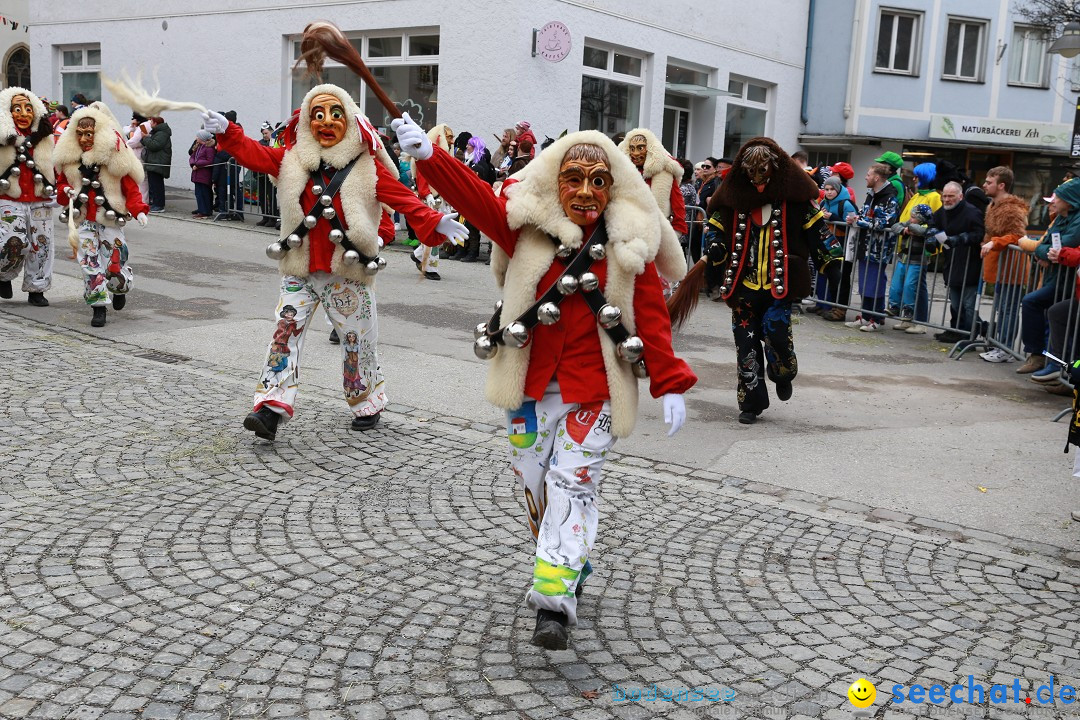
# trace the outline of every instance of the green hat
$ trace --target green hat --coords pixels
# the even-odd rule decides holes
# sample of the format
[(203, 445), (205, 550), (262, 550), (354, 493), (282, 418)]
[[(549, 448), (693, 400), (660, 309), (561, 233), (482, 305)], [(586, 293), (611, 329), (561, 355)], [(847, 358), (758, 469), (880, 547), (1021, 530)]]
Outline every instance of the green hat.
[(898, 170), (903, 166), (904, 162), (900, 155), (890, 151), (882, 153), (882, 155), (875, 159), (874, 162), (887, 164), (896, 170)]
[(1067, 203), (1071, 208), (1075, 209), (1080, 208), (1080, 178), (1074, 178), (1057, 187), (1053, 194), (1059, 199)]

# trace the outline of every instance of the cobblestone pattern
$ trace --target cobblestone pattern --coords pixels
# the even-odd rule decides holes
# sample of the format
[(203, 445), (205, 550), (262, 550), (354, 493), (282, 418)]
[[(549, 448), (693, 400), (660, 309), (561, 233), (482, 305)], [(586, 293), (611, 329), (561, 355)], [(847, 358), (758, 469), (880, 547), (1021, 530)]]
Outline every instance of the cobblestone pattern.
[[(0, 500), (0, 717), (225, 720), (229, 718), (551, 718), (851, 718), (845, 688), (861, 674), (879, 685), (877, 718), (917, 717), (885, 703), (891, 683), (954, 683), (972, 674), (986, 684), (1021, 678), (1025, 688), (1080, 678), (1080, 597), (1076, 573), (1048, 558), (1017, 556), (988, 544), (978, 552), (954, 539), (924, 537), (852, 516), (829, 516), (747, 488), (725, 488), (689, 472), (625, 457), (606, 473), (596, 575), (588, 583), (570, 651), (544, 652), (528, 644), (533, 619), (521, 604), (531, 565), (531, 550), (497, 430), (407, 409), (364, 436), (349, 432), (339, 397), (307, 390), (297, 416), (273, 446), (254, 443), (239, 425), (250, 394), (247, 379), (194, 362), (168, 365), (133, 356), (129, 348), (0, 316), (0, 350), (4, 350)], [(731, 687), (732, 703), (613, 702), (611, 686)], [(1033, 717), (1033, 709), (966, 707), (985, 717)], [(1075, 717), (1060, 704), (1037, 717)]]

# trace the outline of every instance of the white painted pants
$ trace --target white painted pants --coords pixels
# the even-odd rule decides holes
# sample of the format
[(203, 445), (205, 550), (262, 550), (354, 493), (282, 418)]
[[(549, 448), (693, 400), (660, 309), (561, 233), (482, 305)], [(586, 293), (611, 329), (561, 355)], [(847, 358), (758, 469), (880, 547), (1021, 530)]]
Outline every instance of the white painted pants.
[(50, 290), (53, 267), (52, 220), (51, 202), (45, 201), (26, 203), (5, 199), (0, 201), (0, 281), (11, 281), (23, 270), (22, 292), (44, 292)]
[(615, 440), (611, 433), (610, 403), (606, 401), (583, 405), (563, 403), (557, 382), (552, 382), (541, 401), (528, 400), (518, 409), (506, 412), (512, 469), (519, 480), (526, 508), (528, 524), (536, 541), (533, 580), (525, 600), (530, 609), (544, 608), (566, 613), (571, 626), (576, 625), (576, 588), (592, 569), (584, 569), (596, 537), (598, 518), (598, 490), (605, 459)]
[(85, 220), (78, 227), (79, 245), (76, 258), (83, 271), (84, 279), (84, 299), (89, 306), (106, 306), (111, 304), (111, 295), (129, 293), (133, 285), (133, 272), (128, 263), (129, 254), (122, 229)]
[(280, 296), (275, 313), (276, 328), (267, 352), (267, 359), (254, 395), (254, 409), (268, 406), (287, 420), (293, 416), (298, 387), (298, 371), (305, 328), (320, 304), (341, 339), (343, 390), (346, 401), (355, 416), (371, 416), (383, 410), (387, 404), (384, 379), (377, 360), (377, 316), (374, 296), (366, 284), (319, 271), (306, 278), (282, 276)]

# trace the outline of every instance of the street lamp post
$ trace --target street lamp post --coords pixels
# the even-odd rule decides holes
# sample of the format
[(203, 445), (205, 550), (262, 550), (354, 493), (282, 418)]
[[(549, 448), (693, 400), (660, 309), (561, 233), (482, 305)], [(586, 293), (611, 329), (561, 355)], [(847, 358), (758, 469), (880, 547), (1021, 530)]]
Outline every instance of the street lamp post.
[[(1073, 58), (1080, 54), (1080, 23), (1074, 21), (1066, 24), (1060, 37), (1048, 49), (1049, 54), (1057, 54), (1067, 58)], [(1080, 157), (1080, 98), (1076, 104), (1076, 111), (1074, 117), (1074, 123), (1070, 147), (1070, 157), (1075, 158)]]

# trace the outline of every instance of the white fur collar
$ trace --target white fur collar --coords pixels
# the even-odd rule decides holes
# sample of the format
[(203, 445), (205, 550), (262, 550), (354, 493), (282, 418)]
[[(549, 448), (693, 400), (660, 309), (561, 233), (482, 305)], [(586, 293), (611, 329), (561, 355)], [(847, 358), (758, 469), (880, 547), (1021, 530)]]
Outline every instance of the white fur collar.
[(29, 99), (35, 113), (35, 117), (31, 127), (31, 134), (39, 128), (41, 123), (47, 122), (47, 112), (43, 103), (36, 95), (21, 87), (12, 86), (0, 91), (0, 140), (18, 135), (11, 112), (11, 102), (13, 97), (17, 95), (24, 95)]
[[(67, 175), (71, 175), (68, 168), (74, 167), (76, 171), (79, 165), (98, 165), (101, 172), (120, 178), (130, 176), (139, 183), (145, 178), (142, 163), (127, 144), (111, 111), (100, 102), (96, 102), (75, 112), (57, 143), (52, 162)], [(94, 147), (84, 154), (78, 143), (76, 132), (79, 121), (86, 116), (95, 120)]]

